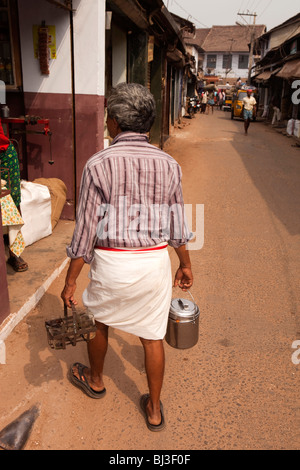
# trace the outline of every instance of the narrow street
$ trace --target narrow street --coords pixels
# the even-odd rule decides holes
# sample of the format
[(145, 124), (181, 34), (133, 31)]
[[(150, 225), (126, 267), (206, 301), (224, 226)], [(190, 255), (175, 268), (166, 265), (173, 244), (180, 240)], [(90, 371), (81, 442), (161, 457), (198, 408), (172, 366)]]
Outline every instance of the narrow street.
[[(293, 141), (263, 123), (251, 123), (248, 136), (243, 136), (243, 121), (231, 121), (229, 112), (215, 111), (213, 115), (198, 115), (192, 120), (185, 119), (185, 126), (175, 131), (164, 149), (182, 165), (185, 202), (189, 204), (204, 204), (205, 222), (205, 240), (202, 250), (191, 252), (195, 280), (192, 292), (200, 308), (200, 338), (193, 349), (177, 350), (166, 344), (166, 372), (162, 398), (166, 414), (167, 428), (161, 433), (150, 433), (138, 408), (139, 398), (147, 389), (142, 346), (137, 338), (118, 331), (111, 331), (105, 371), (106, 397), (102, 400), (92, 400), (70, 384), (67, 378), (68, 367), (75, 361), (88, 362), (84, 343), (64, 351), (52, 351), (47, 344), (44, 321), (62, 314), (60, 295), (64, 280), (65, 270), (54, 282), (35, 309), (14, 330), (6, 342), (7, 364), (0, 367), (1, 398), (0, 407), (0, 429), (35, 403), (40, 404), (40, 413), (25, 449), (31, 450), (78, 449), (161, 450), (300, 449), (300, 413), (299, 384), (300, 366), (292, 362), (293, 342), (300, 339), (300, 288), (299, 283), (300, 243), (300, 149), (292, 146)], [(77, 297), (79, 302), (87, 281), (87, 267), (79, 279)], [(173, 272), (177, 265), (175, 253), (171, 252)]]

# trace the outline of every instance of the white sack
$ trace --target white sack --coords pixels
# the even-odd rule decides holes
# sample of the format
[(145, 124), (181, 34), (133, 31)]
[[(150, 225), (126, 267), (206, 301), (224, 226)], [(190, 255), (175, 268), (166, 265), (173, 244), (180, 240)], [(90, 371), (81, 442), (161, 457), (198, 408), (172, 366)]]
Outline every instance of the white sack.
[(25, 242), (25, 246), (30, 245), (39, 240), (52, 234), (51, 213), (51, 198), (49, 190), (47, 186), (21, 180), (21, 215), (25, 225), (22, 228), (22, 232)]
[(295, 120), (294, 135), (295, 136), (298, 138), (300, 138), (300, 120)]
[(295, 120), (294, 119), (290, 119), (287, 124), (287, 134), (289, 135), (293, 135), (294, 131), (295, 124)]

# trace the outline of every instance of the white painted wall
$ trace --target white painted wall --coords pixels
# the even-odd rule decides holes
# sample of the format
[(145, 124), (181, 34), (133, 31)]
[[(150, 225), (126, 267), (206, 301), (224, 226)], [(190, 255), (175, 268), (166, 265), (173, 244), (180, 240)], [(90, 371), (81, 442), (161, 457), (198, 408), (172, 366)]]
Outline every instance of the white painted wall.
[[(71, 93), (71, 65), (70, 42), (70, 24), (69, 13), (43, 0), (18, 0), (19, 14), (22, 66), (24, 92), (57, 93)], [(73, 5), (76, 10), (74, 15), (75, 69), (76, 78), (75, 89), (77, 94), (87, 94), (104, 95), (105, 57), (105, 0), (74, 0)], [(50, 76), (40, 75), (39, 62), (34, 56), (32, 26), (41, 24), (43, 20), (49, 25), (56, 25), (56, 37), (57, 59), (50, 60)]]
[(75, 69), (76, 79), (75, 88), (76, 94), (86, 94), (104, 96), (105, 91), (105, 14), (106, 4), (105, 0), (77, 0), (78, 6), (74, 18), (75, 52)]
[(199, 54), (198, 50), (195, 46), (191, 45), (187, 45), (186, 48), (187, 52), (194, 56), (196, 65), (195, 66), (195, 71), (197, 74), (199, 62)]
[(127, 81), (127, 33), (118, 27), (116, 24), (112, 23), (112, 86), (114, 87), (119, 84)]
[[(239, 53), (233, 53), (232, 56), (232, 70), (228, 73), (227, 77), (230, 78), (248, 77), (248, 69), (240, 69), (239, 66), (239, 55), (246, 55), (246, 53), (241, 52)], [(223, 53), (209, 53), (212, 54), (217, 54), (216, 69), (214, 70), (214, 74), (218, 76), (225, 77), (225, 73), (226, 71), (223, 67)], [(206, 72), (207, 66), (207, 54), (205, 54), (204, 65), (204, 69)]]
[[(19, 15), (20, 31), (23, 83), (24, 92), (64, 93), (71, 93), (71, 76), (70, 72), (71, 68), (70, 48), (69, 13), (55, 7), (49, 3), (44, 1), (28, 0), (19, 0)], [(33, 25), (41, 24), (43, 19), (47, 24), (56, 26), (57, 59), (51, 60), (50, 69), (50, 76), (45, 76), (41, 75), (39, 67), (39, 62), (34, 56), (33, 38), (32, 29)]]

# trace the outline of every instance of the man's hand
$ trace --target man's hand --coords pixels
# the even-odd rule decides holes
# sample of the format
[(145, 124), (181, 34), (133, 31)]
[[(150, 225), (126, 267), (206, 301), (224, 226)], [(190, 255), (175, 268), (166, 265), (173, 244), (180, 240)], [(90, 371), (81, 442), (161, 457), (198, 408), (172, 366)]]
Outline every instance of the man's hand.
[(76, 281), (85, 263), (83, 258), (70, 259), (71, 260), (66, 277), (65, 284), (64, 288), (61, 294), (61, 298), (63, 299), (65, 305), (71, 308), (71, 302), (76, 305), (77, 301), (73, 298), (76, 288)]
[(180, 262), (180, 266), (177, 271), (175, 277), (174, 283), (174, 287), (179, 287), (183, 290), (189, 289), (193, 284), (193, 276), (191, 267), (191, 263), (188, 250), (187, 250), (185, 245), (183, 245), (175, 249)]
[(192, 287), (193, 283), (193, 276), (191, 268), (185, 268), (179, 267), (175, 275), (174, 286), (175, 287), (179, 287), (184, 291)]
[(65, 284), (65, 286), (61, 294), (61, 298), (63, 299), (64, 303), (67, 307), (71, 308), (71, 304), (72, 302), (75, 306), (77, 303), (78, 302), (74, 299), (74, 295), (76, 288), (76, 283), (75, 283), (72, 285)]

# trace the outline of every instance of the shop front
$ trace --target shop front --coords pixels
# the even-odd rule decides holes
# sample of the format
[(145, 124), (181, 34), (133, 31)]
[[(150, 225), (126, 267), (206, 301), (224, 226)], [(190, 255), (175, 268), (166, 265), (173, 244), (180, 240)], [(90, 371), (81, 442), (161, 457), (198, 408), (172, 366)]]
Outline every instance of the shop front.
[[(89, 157), (103, 148), (104, 131), (105, 45), (105, 0), (39, 0), (0, 0), (0, 81), (1, 118), (4, 130), (14, 144), (18, 154), (22, 179), (32, 182), (38, 178), (60, 179), (66, 187), (66, 202), (60, 218), (74, 220), (82, 170)], [(0, 248), (0, 299), (7, 297), (4, 251), (1, 243)], [(7, 314), (7, 307), (0, 302), (0, 322)]]

